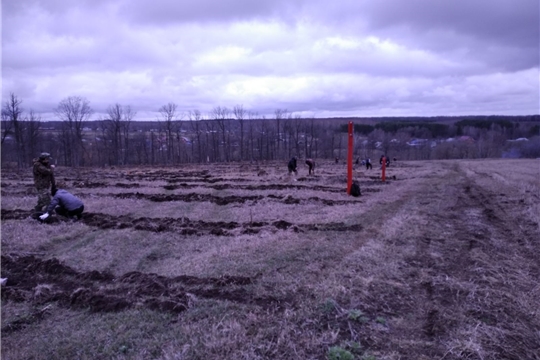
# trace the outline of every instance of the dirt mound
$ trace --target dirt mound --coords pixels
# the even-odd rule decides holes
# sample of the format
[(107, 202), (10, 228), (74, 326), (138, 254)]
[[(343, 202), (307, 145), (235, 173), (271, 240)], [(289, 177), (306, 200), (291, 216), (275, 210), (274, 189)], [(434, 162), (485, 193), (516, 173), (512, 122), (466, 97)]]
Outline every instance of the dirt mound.
[[(177, 218), (152, 218), (146, 217), (134, 218), (127, 216), (116, 216), (99, 213), (83, 213), (80, 222), (86, 225), (96, 227), (103, 229), (124, 229), (131, 228), (137, 230), (156, 232), (175, 232), (185, 235), (203, 235), (208, 234), (218, 236), (234, 236), (240, 233), (245, 234), (256, 234), (263, 230), (273, 231), (290, 229), (296, 232), (313, 231), (360, 231), (364, 228), (358, 224), (347, 225), (342, 223), (300, 224), (295, 224), (282, 220), (271, 222), (249, 222), (243, 223), (218, 221), (214, 222), (198, 220), (191, 220), (185, 217)], [(20, 210), (9, 210), (1, 209), (1, 220), (19, 220), (26, 219), (36, 214), (28, 211)], [(68, 219), (58, 216), (51, 216), (43, 222), (52, 225), (57, 223), (70, 221)]]
[(134, 219), (126, 216), (115, 217), (110, 215), (93, 213), (83, 214), (82, 220), (86, 225), (94, 226), (105, 229), (114, 228), (120, 229), (127, 228), (157, 232), (166, 231), (172, 231), (187, 235), (198, 235), (209, 234), (219, 236), (234, 236), (234, 230), (238, 230), (242, 233), (256, 234), (264, 229), (271, 231), (274, 230), (286, 230), (290, 228), (295, 232), (312, 231), (360, 231), (364, 228), (360, 224), (347, 225), (343, 223), (299, 224), (295, 224), (282, 220), (275, 221), (271, 223), (265, 222), (250, 222), (241, 224), (236, 222), (209, 222), (198, 220), (191, 220), (187, 218), (138, 218)]
[(196, 178), (170, 178), (165, 180), (170, 183), (183, 182), (201, 182), (207, 184), (211, 184), (221, 182), (244, 182), (247, 180), (244, 178), (213, 178), (209, 175), (207, 175), (202, 177)]
[(218, 205), (227, 205), (233, 203), (244, 203), (247, 201), (256, 201), (261, 200), (264, 196), (229, 196), (221, 197), (208, 194), (193, 193), (187, 194), (177, 194), (173, 195), (157, 194), (145, 194), (137, 192), (137, 193), (110, 194), (106, 196), (116, 197), (122, 199), (131, 198), (144, 199), (155, 202), (183, 201), (186, 202), (201, 202), (206, 201), (214, 203)]
[(44, 213), (42, 212), (38, 212), (19, 209), (11, 210), (1, 209), (1, 213), (0, 218), (2, 220), (16, 220), (33, 219), (40, 222), (48, 224), (55, 224), (63, 222), (70, 222), (71, 220), (66, 217), (60, 216), (51, 216), (43, 221), (37, 218)]
[(73, 187), (78, 188), (94, 188), (107, 187), (108, 185), (107, 183), (101, 182), (80, 181), (74, 181), (72, 185)]
[(1, 209), (0, 212), (0, 219), (3, 220), (20, 220), (28, 218), (32, 216), (33, 212), (31, 211), (19, 209), (11, 210)]
[[(206, 201), (214, 203), (218, 205), (223, 206), (230, 204), (243, 204), (247, 202), (251, 202), (256, 203), (265, 198), (277, 200), (282, 200), (284, 204), (299, 204), (303, 202), (319, 202), (325, 205), (344, 205), (352, 203), (358, 203), (358, 200), (333, 200), (320, 198), (315, 196), (305, 199), (295, 198), (290, 195), (278, 195), (270, 194), (265, 196), (261, 195), (245, 196), (238, 196), (234, 195), (228, 196), (217, 196), (209, 194), (194, 193), (184, 194), (171, 194), (167, 195), (163, 194), (147, 194), (136, 192), (137, 193), (104, 194), (101, 196), (114, 197), (124, 199), (134, 198), (139, 199), (143, 199), (155, 202), (184, 201), (185, 202), (201, 202)], [(381, 191), (374, 189), (370, 191)]]
[[(2, 276), (8, 278), (7, 285), (3, 287), (1, 295), (2, 301), (26, 302), (42, 305), (55, 302), (60, 306), (72, 309), (87, 309), (93, 312), (108, 312), (119, 311), (131, 308), (147, 308), (157, 311), (178, 313), (184, 311), (198, 298), (204, 298), (254, 304), (265, 307), (275, 307), (287, 300), (273, 297), (255, 297), (246, 286), (254, 282), (254, 278), (235, 276), (225, 276), (218, 278), (202, 278), (184, 275), (171, 278), (154, 274), (147, 274), (139, 272), (130, 272), (116, 278), (110, 273), (97, 271), (79, 272), (55, 259), (41, 259), (34, 256), (19, 256), (15, 254), (1, 257), (1, 266)], [(16, 331), (27, 323), (13, 324), (1, 331)]]
[(196, 171), (183, 171), (176, 169), (172, 170), (162, 170), (164, 169), (156, 170), (149, 169), (145, 171), (137, 171), (129, 172), (121, 177), (131, 181), (169, 181), (169, 180), (173, 182), (178, 181), (182, 181), (187, 178), (202, 179), (210, 178), (208, 170)]
[[(221, 184), (205, 186), (205, 188), (210, 188), (218, 190), (226, 190), (230, 189), (237, 190), (262, 191), (269, 190), (306, 190), (327, 192), (336, 193), (343, 193), (343, 189), (335, 188), (337, 187), (321, 186), (309, 186), (285, 184), (272, 184), (250, 185), (241, 185), (229, 184), (225, 183)], [(162, 187), (167, 190), (171, 190), (191, 188), (198, 187), (199, 185), (192, 184), (188, 184), (185, 182), (173, 185), (169, 184)], [(229, 181), (228, 179), (223, 181)]]

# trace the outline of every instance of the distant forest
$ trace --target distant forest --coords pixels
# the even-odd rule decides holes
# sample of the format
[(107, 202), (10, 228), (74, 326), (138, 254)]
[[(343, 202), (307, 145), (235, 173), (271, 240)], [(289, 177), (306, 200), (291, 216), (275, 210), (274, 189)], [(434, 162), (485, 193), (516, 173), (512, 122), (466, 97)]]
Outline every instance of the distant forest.
[(347, 151), (347, 130), (349, 120), (354, 124), (354, 155), (356, 159), (376, 158), (382, 154), (404, 160), (495, 158), (506, 157), (540, 157), (540, 115), (518, 116), (449, 116), (425, 117), (304, 118), (285, 109), (276, 109), (272, 117), (264, 117), (239, 105), (230, 108), (218, 106), (205, 116), (198, 110), (181, 113), (175, 103), (169, 103), (159, 108), (159, 118), (154, 121), (137, 121), (137, 115), (130, 106), (116, 104), (109, 107), (106, 115), (98, 120), (90, 119), (94, 113), (87, 99), (75, 96), (62, 100), (54, 111), (58, 121), (41, 121), (40, 116), (32, 111), (24, 112), (21, 99), (13, 94), (2, 105), (1, 136), (1, 167), (27, 168), (42, 151), (51, 153), (57, 165), (73, 167), (135, 165), (173, 165), (185, 163), (257, 161), (287, 161), (290, 157), (343, 160)]

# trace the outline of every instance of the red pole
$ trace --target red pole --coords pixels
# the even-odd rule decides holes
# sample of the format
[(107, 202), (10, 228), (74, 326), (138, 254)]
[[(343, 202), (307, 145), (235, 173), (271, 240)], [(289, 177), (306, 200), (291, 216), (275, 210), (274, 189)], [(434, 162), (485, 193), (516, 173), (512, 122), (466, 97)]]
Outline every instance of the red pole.
[(382, 160), (382, 181), (385, 182), (385, 177), (386, 161), (386, 157), (383, 157)]
[(347, 194), (350, 194), (350, 192), (352, 184), (352, 174), (353, 142), (353, 123), (349, 121), (348, 128), (348, 167), (347, 188)]

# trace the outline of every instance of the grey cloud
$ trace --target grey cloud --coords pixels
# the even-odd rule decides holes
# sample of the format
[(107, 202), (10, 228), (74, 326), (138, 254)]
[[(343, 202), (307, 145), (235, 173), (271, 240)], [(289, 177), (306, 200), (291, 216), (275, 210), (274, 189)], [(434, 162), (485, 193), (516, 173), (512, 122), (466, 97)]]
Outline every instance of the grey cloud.
[(504, 71), (514, 71), (539, 66), (540, 20), (539, 2), (535, 0), (496, 0), (444, 1), (422, 0), (385, 0), (351, 1), (336, 2), (334, 6), (321, 9), (314, 7), (310, 12), (317, 21), (336, 24), (337, 28), (346, 33), (360, 33), (368, 31), (383, 38), (389, 38), (409, 47), (421, 48), (443, 54), (447, 52), (461, 50), (465, 58), (477, 58), (489, 65)]
[(478, 37), (494, 43), (502, 43), (514, 46), (529, 47), (538, 47), (539, 41), (539, 2), (535, 0), (501, 0), (481, 1), (477, 0), (463, 1), (447, 1), (413, 0), (403, 1), (393, 0), (371, 2), (371, 6), (367, 7), (369, 23), (374, 28), (392, 27), (402, 25), (406, 25), (419, 31), (428, 31), (432, 29), (450, 29), (455, 32), (474, 37)]
[[(479, 1), (391, 0), (290, 1), (206, 0), (195, 1), (91, 0), (4, 0), (2, 4), (3, 97), (12, 91), (23, 98), (27, 107), (46, 112), (55, 107), (62, 98), (73, 95), (86, 96), (98, 113), (115, 102), (134, 107), (141, 114), (154, 111), (169, 101), (177, 102), (186, 110), (197, 108), (204, 112), (217, 105), (233, 107), (237, 102), (262, 113), (279, 107), (298, 112), (316, 111), (321, 114), (370, 113), (438, 113), (464, 111), (491, 113), (514, 107), (514, 113), (538, 112), (538, 55), (538, 0), (522, 0), (519, 6), (506, 0)], [(370, 37), (391, 46), (354, 46), (355, 42), (365, 41)], [(325, 44), (328, 39), (337, 39), (337, 46)], [(339, 41), (352, 42), (353, 46), (339, 46)]]
[(141, 24), (148, 24), (161, 25), (170, 23), (189, 22), (212, 22), (259, 19), (277, 17), (291, 17), (297, 12), (303, 1), (293, 0), (260, 0), (256, 1), (248, 0), (222, 0), (218, 1), (210, 0), (185, 0), (181, 1), (169, 0), (155, 0), (150, 2), (143, 0), (128, 0), (123, 2), (119, 11), (127, 16), (132, 21)]
[(442, 58), (451, 58), (467, 62), (480, 62), (486, 71), (503, 71), (507, 72), (518, 71), (538, 67), (540, 50), (539, 45), (535, 47), (520, 47), (512, 44), (487, 42), (480, 38), (476, 38), (459, 34), (449, 30), (434, 30), (425, 32), (420, 34), (405, 28), (387, 29), (379, 31), (379, 36), (386, 38), (390, 37), (399, 43), (410, 48), (418, 48), (437, 54)]
[(21, 13), (25, 13), (34, 9), (39, 9), (42, 11), (49, 13), (55, 13), (55, 14), (68, 12), (74, 8), (81, 8), (94, 9), (110, 2), (109, 0), (79, 0), (75, 1), (67, 0), (2, 0), (2, 10), (4, 14), (10, 16), (10, 17), (20, 15)]

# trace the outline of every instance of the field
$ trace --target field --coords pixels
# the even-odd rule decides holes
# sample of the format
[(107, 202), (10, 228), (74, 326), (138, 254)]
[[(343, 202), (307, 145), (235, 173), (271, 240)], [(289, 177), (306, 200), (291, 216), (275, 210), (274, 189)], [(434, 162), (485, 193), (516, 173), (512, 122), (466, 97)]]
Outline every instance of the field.
[(132, 168), (56, 169), (57, 179), (85, 202), (85, 214), (78, 223), (55, 217), (45, 224), (30, 218), (36, 200), (30, 171), (1, 172), (1, 271), (8, 280), (1, 293), (2, 359), (441, 359), (540, 359), (540, 160), (450, 161), (392, 162), (386, 183), (380, 182), (380, 169), (355, 168), (354, 176), (361, 186), (362, 197), (346, 196), (346, 165), (330, 162), (318, 164), (315, 175), (307, 175), (307, 167), (300, 166), (298, 176), (288, 176), (285, 163), (194, 165), (165, 168)]

